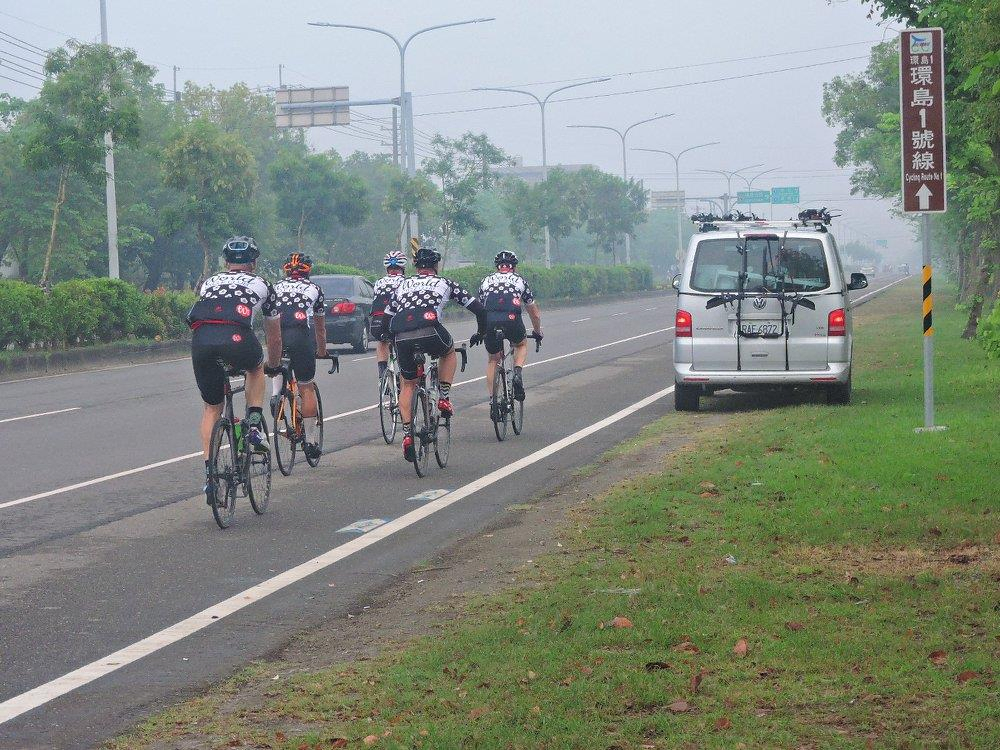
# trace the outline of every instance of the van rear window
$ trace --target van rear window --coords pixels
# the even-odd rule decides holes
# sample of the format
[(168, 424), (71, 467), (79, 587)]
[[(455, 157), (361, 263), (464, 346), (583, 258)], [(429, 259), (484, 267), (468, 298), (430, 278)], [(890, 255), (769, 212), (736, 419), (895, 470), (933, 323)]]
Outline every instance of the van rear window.
[(817, 239), (799, 238), (781, 240), (719, 238), (703, 240), (697, 244), (690, 284), (691, 289), (706, 292), (737, 291), (739, 275), (742, 269), (743, 259), (739, 249), (745, 241), (747, 248), (747, 280), (745, 290), (752, 292), (769, 291), (810, 292), (826, 289), (830, 284), (829, 271), (822, 241)]

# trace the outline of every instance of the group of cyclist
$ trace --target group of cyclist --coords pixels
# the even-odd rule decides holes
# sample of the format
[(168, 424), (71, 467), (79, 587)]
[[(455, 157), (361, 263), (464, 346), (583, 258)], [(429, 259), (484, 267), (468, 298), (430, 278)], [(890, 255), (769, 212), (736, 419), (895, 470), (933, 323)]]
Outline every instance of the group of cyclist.
[[(318, 421), (314, 379), (317, 356), (326, 354), (325, 302), (322, 288), (309, 279), (313, 261), (304, 253), (292, 252), (283, 265), (284, 278), (273, 285), (255, 273), (260, 250), (252, 237), (232, 237), (222, 247), (226, 269), (205, 279), (198, 290), (198, 299), (187, 316), (192, 331), (192, 359), (195, 377), (204, 405), (200, 430), (207, 472), (212, 429), (223, 408), (224, 390), (228, 370), (246, 373), (247, 437), (254, 451), (269, 451), (262, 417), (267, 376), (274, 377), (272, 407), (282, 388), (282, 352), (300, 387), (305, 433), (304, 455), (316, 458)], [(501, 356), (503, 337), (514, 346), (513, 392), (518, 401), (525, 398), (522, 371), (528, 351), (522, 312), (527, 309), (536, 339), (542, 338), (540, 309), (526, 280), (515, 271), (519, 260), (512, 251), (500, 251), (493, 260), (497, 271), (485, 277), (475, 295), (452, 280), (437, 274), (442, 257), (433, 247), (420, 247), (414, 254), (415, 275), (406, 276), (407, 257), (397, 249), (384, 255), (385, 275), (376, 282), (369, 326), (371, 337), (377, 341), (376, 359), (380, 378), (387, 369), (391, 346), (395, 346), (401, 381), (399, 404), (402, 421), (404, 459), (415, 461), (412, 427), (411, 400), (418, 376), (416, 358), (417, 352), (439, 359), (439, 411), (448, 418), (453, 414), (450, 391), (457, 364), (453, 337), (442, 323), (442, 310), (450, 300), (462, 305), (477, 317), (477, 331), (468, 339), (472, 346), (483, 343), (489, 355), (486, 380), (489, 391), (493, 386), (493, 371)], [(251, 324), (258, 313), (263, 316), (267, 359)], [(206, 482), (207, 504), (215, 504), (211, 482)]]

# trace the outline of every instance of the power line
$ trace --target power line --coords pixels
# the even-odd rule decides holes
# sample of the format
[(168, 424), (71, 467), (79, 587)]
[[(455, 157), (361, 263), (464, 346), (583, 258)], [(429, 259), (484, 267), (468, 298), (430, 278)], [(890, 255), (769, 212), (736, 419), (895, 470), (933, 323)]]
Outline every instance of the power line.
[(0, 11), (0, 15), (8, 17), (34, 27), (42, 29), (64, 37), (65, 38), (71, 38), (74, 36), (66, 32), (55, 29), (33, 22), (6, 12)]
[[(780, 73), (814, 68), (829, 65), (860, 60), (866, 60), (870, 58), (865, 55), (770, 70), (684, 83), (657, 86), (618, 92), (613, 92), (555, 99), (551, 102), (564, 102), (596, 99), (667, 90), (760, 77)], [(537, 106), (532, 102), (514, 104), (489, 106), (423, 113), (416, 113), (415, 116), (432, 116), (471, 112), (489, 111)]]
[[(660, 72), (667, 72), (740, 62), (745, 62), (764, 59), (865, 45), (877, 44), (881, 40), (871, 40), (797, 50), (785, 51), (751, 56), (710, 61), (642, 70), (599, 74), (589, 76), (514, 84), (508, 84), (507, 87), (519, 87), (565, 83), (604, 77), (612, 78), (646, 74)], [(475, 88), (413, 95), (414, 98), (436, 96), (441, 96), (476, 92)]]
[(48, 51), (15, 36), (0, 30), (0, 36), (10, 40), (5, 42), (42, 58), (47, 57)]
[(13, 78), (0, 74), (0, 78), (20, 84), (40, 91), (41, 87), (30, 83)]
[[(0, 49), (0, 53), (5, 57), (14, 58), (30, 64), (38, 68), (38, 72), (42, 72), (44, 69), (43, 65), (36, 62), (28, 58), (26, 58), (8, 51)], [(1, 44), (4, 40), (0, 40)]]
[(5, 60), (4, 57), (0, 56), (0, 68), (4, 67), (18, 69), (14, 71), (19, 75), (25, 75), (40, 81), (45, 81), (45, 77), (40, 75), (28, 68), (8, 60)]

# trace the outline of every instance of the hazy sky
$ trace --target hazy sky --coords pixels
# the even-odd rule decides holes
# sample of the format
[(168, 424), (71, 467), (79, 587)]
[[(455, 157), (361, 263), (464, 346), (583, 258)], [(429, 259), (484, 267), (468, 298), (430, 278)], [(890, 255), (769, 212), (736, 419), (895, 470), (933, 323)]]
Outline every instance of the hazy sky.
[[(908, 235), (903, 225), (888, 218), (886, 203), (850, 198), (846, 172), (832, 162), (834, 134), (820, 115), (823, 82), (838, 74), (863, 70), (870, 46), (893, 32), (874, 24), (860, 0), (654, 0), (426, 0), (419, 2), (284, 0), (108, 0), (110, 42), (136, 49), (144, 60), (159, 67), (158, 79), (171, 89), (171, 65), (180, 67), (179, 79), (223, 86), (239, 81), (268, 87), (278, 84), (278, 63), (285, 65), (284, 82), (295, 85), (349, 85), (352, 100), (398, 95), (399, 56), (391, 40), (367, 32), (309, 27), (309, 20), (373, 25), (403, 36), (428, 25), (492, 15), (496, 21), (431, 32), (414, 40), (407, 54), (407, 85), (414, 96), (419, 149), (433, 133), (485, 132), (505, 150), (531, 164), (541, 163), (538, 105), (473, 112), (437, 113), (530, 102), (525, 96), (468, 91), (475, 86), (517, 86), (543, 94), (560, 84), (590, 77), (613, 76), (611, 81), (570, 91), (562, 96), (584, 96), (665, 87), (659, 90), (550, 104), (547, 117), (549, 163), (591, 163), (621, 173), (621, 145), (613, 132), (567, 129), (568, 124), (603, 124), (618, 127), (664, 112), (675, 116), (635, 128), (629, 137), (629, 146), (676, 150), (712, 140), (722, 143), (684, 156), (681, 180), (689, 195), (719, 195), (726, 183), (697, 169), (734, 169), (758, 162), (781, 170), (758, 181), (754, 186), (800, 185), (804, 202), (838, 206), (858, 234), (901, 241)], [(9, 62), (31, 70), (35, 54), (15, 44), (50, 48), (70, 38), (99, 41), (99, 0), (0, 0), (0, 74), (31, 81)], [(388, 106), (355, 109), (352, 128), (309, 132), (313, 145), (348, 153), (356, 149), (386, 152)], [(668, 156), (630, 151), (629, 172), (651, 189), (674, 189), (673, 163)], [(0, 78), (0, 90), (29, 97), (34, 90)], [(706, 81), (829, 62), (823, 65), (736, 80)]]

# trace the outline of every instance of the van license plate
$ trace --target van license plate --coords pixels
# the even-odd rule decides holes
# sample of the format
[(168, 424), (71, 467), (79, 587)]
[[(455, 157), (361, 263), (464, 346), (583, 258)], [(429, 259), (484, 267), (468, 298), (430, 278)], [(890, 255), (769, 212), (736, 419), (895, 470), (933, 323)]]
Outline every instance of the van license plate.
[(764, 337), (779, 335), (780, 324), (776, 322), (758, 321), (749, 322), (745, 321), (741, 323), (741, 333), (745, 336)]

